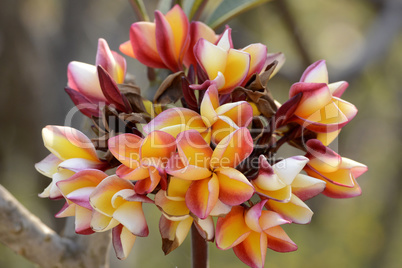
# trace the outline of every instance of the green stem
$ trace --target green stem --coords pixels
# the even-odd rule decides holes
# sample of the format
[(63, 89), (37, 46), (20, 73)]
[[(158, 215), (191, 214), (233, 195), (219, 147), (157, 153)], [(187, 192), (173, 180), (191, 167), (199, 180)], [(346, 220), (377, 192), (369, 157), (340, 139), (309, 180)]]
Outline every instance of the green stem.
[(193, 224), (191, 228), (191, 238), (192, 242), (191, 246), (192, 250), (192, 268), (207, 268), (209, 267), (208, 254), (208, 243), (199, 233), (195, 225)]
[(144, 4), (142, 0), (129, 0), (137, 16), (139, 21), (149, 21), (149, 17)]

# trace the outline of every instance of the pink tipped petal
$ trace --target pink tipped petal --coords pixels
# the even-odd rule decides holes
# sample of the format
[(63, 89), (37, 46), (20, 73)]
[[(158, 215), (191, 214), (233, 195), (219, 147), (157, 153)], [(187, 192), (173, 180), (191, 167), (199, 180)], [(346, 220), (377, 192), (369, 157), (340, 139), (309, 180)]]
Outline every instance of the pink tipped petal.
[(237, 245), (243, 241), (251, 233), (251, 229), (247, 226), (244, 219), (244, 215), (245, 209), (241, 206), (236, 206), (223, 218), (218, 218), (216, 228), (216, 244), (219, 249), (225, 250), (233, 247)]
[(170, 157), (176, 150), (176, 142), (175, 138), (171, 135), (165, 132), (159, 131), (154, 131), (150, 133), (143, 139), (140, 150), (140, 156), (143, 162), (145, 158), (153, 159), (154, 158), (158, 159), (154, 161), (160, 162), (160, 164), (156, 163), (151, 163), (150, 166), (162, 166), (162, 163), (166, 163)]
[(64, 169), (62, 169), (56, 173), (52, 175), (52, 181), (48, 187), (47, 187), (43, 193), (39, 194), (39, 197), (44, 198), (44, 197), (48, 197), (51, 199), (58, 199), (63, 197), (63, 196), (59, 189), (57, 185), (58, 182), (63, 181), (68, 179), (75, 174), (74, 173), (74, 172)]
[(186, 205), (184, 198), (171, 198), (167, 196), (165, 191), (161, 190), (155, 195), (155, 204), (163, 211), (164, 215), (170, 217), (168, 218), (175, 217), (179, 217), (189, 215), (189, 210)]
[(319, 60), (308, 67), (304, 72), (300, 80), (300, 82), (313, 83), (328, 83), (328, 73), (325, 60)]
[(261, 216), (262, 210), (267, 200), (264, 200), (256, 204), (246, 211), (244, 215), (244, 219), (248, 227), (255, 232), (262, 232), (263, 230), (260, 225), (260, 223), (259, 221)]
[(180, 246), (187, 236), (193, 222), (193, 218), (189, 217), (181, 221), (173, 221), (168, 219), (162, 215), (159, 222), (159, 228), (162, 239), (162, 248), (163, 252), (167, 255), (168, 254), (175, 249)]
[(325, 181), (314, 178), (303, 174), (298, 174), (292, 184), (292, 192), (303, 201), (307, 200), (317, 195), (322, 192), (325, 188), (326, 184)]
[(96, 64), (94, 65), (99, 65), (103, 67), (114, 79), (118, 83), (123, 83), (125, 74), (126, 64), (125, 60), (123, 57), (112, 51), (110, 49), (105, 39), (100, 38), (98, 41), (98, 49), (96, 59)]
[(217, 41), (217, 37), (214, 31), (208, 26), (202, 22), (198, 21), (193, 21), (190, 25), (190, 41), (189, 48), (184, 58), (184, 62), (188, 68), (191, 65), (196, 66), (197, 64), (196, 58), (195, 58), (194, 54), (193, 49), (195, 45), (199, 39), (203, 38), (211, 43), (215, 43)]
[(75, 232), (78, 234), (86, 235), (93, 234), (94, 232), (91, 227), (90, 225), (92, 212), (91, 209), (83, 208), (85, 207), (76, 206), (75, 217)]
[(257, 43), (259, 44), (252, 44), (242, 49), (242, 51), (246, 52), (251, 55), (250, 56), (250, 66), (246, 79), (243, 81), (247, 82), (250, 77), (255, 73), (259, 74), (262, 70), (266, 62), (267, 56), (267, 48), (265, 45), (261, 44)]
[[(157, 49), (162, 60), (165, 65), (170, 69), (175, 72), (179, 71), (181, 68), (178, 62), (178, 58), (180, 51), (176, 52), (175, 42), (173, 33), (173, 29), (167, 20), (161, 12), (157, 10), (155, 13), (155, 29), (156, 41)], [(176, 24), (176, 28), (179, 28)], [(178, 42), (181, 40), (177, 40)]]
[(93, 208), (107, 216), (112, 217), (115, 210), (115, 208), (112, 203), (112, 199), (116, 193), (123, 189), (134, 189), (134, 185), (130, 182), (126, 180), (120, 178), (116, 176), (109, 176), (100, 183), (93, 192), (90, 197), (90, 202)]
[(347, 121), (348, 122), (350, 121), (356, 116), (357, 112), (357, 108), (352, 104), (339, 98), (333, 97), (333, 101), (334, 103), (338, 108), (345, 117), (346, 115)]
[(199, 114), (189, 109), (176, 107), (168, 109), (162, 112), (143, 128), (143, 129), (147, 134), (155, 130), (160, 130), (168, 133), (175, 137), (181, 132), (190, 129), (194, 129), (200, 132), (204, 132), (207, 128)]
[(273, 166), (273, 169), (278, 176), (288, 185), (291, 185), (296, 176), (302, 171), (307, 162), (309, 162), (309, 159), (303, 156), (294, 156), (285, 159), (277, 163)]
[(239, 126), (236, 125), (233, 121), (233, 120), (226, 116), (220, 115), (217, 120), (212, 127), (211, 132), (211, 139), (213, 143), (217, 144), (230, 134), (239, 129)]
[(128, 167), (133, 167), (133, 168), (138, 166), (138, 161), (140, 160), (139, 151), (143, 139), (136, 135), (127, 133), (129, 134), (123, 134), (113, 137), (108, 140), (108, 147), (111, 153), (122, 163)]
[(101, 232), (109, 230), (115, 227), (120, 224), (118, 221), (111, 217), (105, 215), (95, 210), (92, 213), (91, 224), (91, 228), (96, 232)]
[(82, 187), (84, 188), (80, 188), (64, 196), (67, 198), (67, 199), (79, 206), (85, 208), (89, 210), (92, 210), (92, 208), (89, 202), (89, 196), (93, 191), (95, 187)]
[(312, 139), (308, 141), (307, 140), (306, 145), (308, 153), (307, 156), (310, 160), (309, 159), (308, 165), (315, 169), (326, 173), (333, 172), (337, 170), (341, 164), (341, 157), (334, 151), (328, 147), (324, 146), (320, 140)]
[(156, 68), (166, 68), (166, 66), (161, 59), (157, 49), (156, 39), (155, 35), (156, 31), (155, 24), (150, 22), (137, 22), (131, 25), (130, 32), (130, 39), (132, 47), (133, 53), (138, 61), (149, 67)]
[(226, 67), (223, 72), (222, 72), (225, 78), (225, 84), (223, 88), (218, 88), (219, 94), (227, 94), (231, 92), (235, 87), (240, 85), (245, 79), (247, 75), (249, 69), (250, 63), (250, 56), (248, 53), (233, 49), (230, 49), (227, 54), (227, 58)]
[(367, 166), (361, 163), (355, 161), (351, 159), (344, 157), (342, 157), (342, 162), (340, 168), (345, 169), (350, 169), (351, 172), (354, 178), (357, 178), (368, 170)]
[(210, 213), (214, 207), (218, 199), (219, 193), (219, 184), (217, 176), (214, 173), (211, 178), (195, 181), (191, 184), (186, 194), (186, 204), (189, 209), (194, 214), (199, 218), (204, 219), (209, 216)]
[(96, 66), (80, 62), (74, 61), (68, 64), (67, 72), (68, 80), (68, 87), (69, 87), (81, 93), (85, 96), (96, 101), (101, 101), (106, 102), (107, 100), (103, 94), (99, 83)]
[(67, 217), (75, 216), (75, 207), (77, 206), (73, 203), (67, 200), (63, 206), (60, 211), (58, 211), (55, 215), (56, 218), (60, 218)]
[(275, 226), (264, 231), (267, 235), (268, 241), (268, 248), (278, 252), (289, 252), (297, 250), (297, 246), (289, 237), (283, 229), (279, 226)]
[(177, 146), (178, 152), (182, 160), (185, 165), (192, 165), (205, 168), (209, 168), (209, 162), (213, 152), (210, 146), (206, 142), (203, 138), (200, 133), (194, 130), (188, 130), (181, 133), (177, 136)]
[(109, 166), (106, 162), (95, 161), (79, 158), (72, 158), (64, 161), (59, 164), (59, 168), (67, 169), (72, 171), (77, 172), (88, 169), (92, 169), (103, 170)]
[(327, 183), (325, 190), (324, 189), (323, 194), (329, 197), (334, 198), (350, 198), (360, 196), (362, 192), (360, 187), (357, 182), (353, 179), (354, 183), (352, 188), (338, 185), (331, 183)]
[[(135, 185), (135, 192), (139, 194), (147, 194), (152, 192), (162, 180), (162, 178), (159, 172), (156, 168), (149, 168), (149, 178), (147, 178), (143, 180), (139, 180)], [(161, 186), (161, 188), (167, 189), (166, 188)]]
[(58, 166), (58, 165), (63, 161), (53, 154), (49, 154), (49, 155), (39, 162), (35, 164), (35, 167), (37, 171), (46, 176), (51, 178), (53, 174), (57, 172)]
[(216, 108), (219, 107), (219, 99), (218, 92), (215, 86), (210, 86), (205, 93), (205, 94), (201, 103), (200, 110), (201, 115), (205, 124), (207, 127), (211, 127), (218, 119), (218, 115), (215, 111)]
[(220, 217), (224, 216), (230, 212), (232, 207), (232, 206), (226, 204), (222, 202), (218, 199), (216, 205), (215, 203), (215, 207), (212, 210), (210, 214), (212, 216), (216, 216)]
[(274, 170), (269, 163), (264, 155), (260, 155), (259, 158), (259, 171), (258, 175), (256, 179), (252, 180), (253, 185), (255, 185), (264, 190), (271, 191), (276, 191), (285, 187), (286, 183), (282, 180), (275, 174)]
[(331, 94), (335, 97), (336, 97), (340, 98), (349, 85), (348, 82), (344, 81), (341, 81), (337, 82), (328, 84), (329, 90), (330, 88)]
[(338, 130), (331, 132), (317, 133), (317, 139), (321, 141), (325, 147), (326, 146), (327, 146), (333, 142), (338, 136), (341, 130), (342, 129), (338, 129)]
[(267, 237), (265, 233), (251, 232), (249, 236), (241, 243), (233, 248), (234, 252), (239, 259), (247, 265), (253, 268), (262, 268), (264, 267), (267, 245)]
[(118, 259), (122, 260), (126, 259), (132, 248), (135, 242), (136, 238), (136, 236), (132, 234), (129, 230), (122, 225), (121, 224), (112, 229), (112, 241), (115, 252)]
[(309, 207), (295, 195), (293, 195), (290, 201), (286, 203), (274, 201), (275, 200), (269, 200), (267, 204), (268, 204), (269, 208), (282, 215), (293, 222), (299, 224), (306, 224), (310, 222), (312, 217), (313, 213)]
[(60, 159), (65, 160), (72, 158), (81, 158), (95, 161), (99, 161), (93, 144), (89, 138), (85, 136), (82, 132), (73, 128), (61, 126), (46, 126), (42, 131), (42, 135), (45, 147), (53, 154)]
[(259, 219), (259, 224), (264, 231), (270, 230), (269, 229), (279, 225), (286, 224), (290, 223), (290, 221), (284, 218), (283, 217), (282, 215), (273, 211), (271, 211), (263, 210)]
[(239, 205), (244, 202), (251, 198), (254, 193), (254, 188), (248, 180), (242, 173), (237, 170), (233, 168), (215, 168), (215, 173), (218, 178), (219, 182), (219, 199), (224, 203), (231, 206)]
[(143, 180), (149, 178), (150, 174), (149, 173), (149, 169), (146, 167), (142, 166), (141, 167), (139, 163), (137, 169), (134, 165), (134, 169), (128, 167), (124, 165), (120, 165), (117, 169), (115, 174), (121, 178), (128, 180), (137, 181)]
[(211, 162), (211, 167), (215, 168), (218, 167), (235, 167), (239, 164), (250, 155), (253, 149), (253, 143), (252, 138), (248, 129), (246, 128), (240, 128), (233, 132), (220, 141), (217, 145), (212, 155)]
[(116, 108), (117, 109), (121, 111), (128, 112), (126, 113), (132, 112), (131, 107), (126, 98), (120, 91), (118, 87), (117, 83), (114, 79), (102, 66), (98, 65), (97, 67), (99, 83), (103, 94), (107, 100), (107, 102), (113, 104)]
[(138, 202), (129, 202), (127, 201), (118, 207), (114, 213), (113, 212), (113, 217), (127, 228), (134, 235), (143, 237), (148, 236), (149, 232), (144, 213), (142, 209), (142, 203)]
[(253, 116), (253, 109), (249, 103), (245, 101), (239, 101), (241, 102), (229, 103), (220, 106), (216, 109), (216, 113), (220, 116), (225, 116), (230, 118), (237, 126), (242, 127), (247, 127), (251, 121), (251, 120)]
[(210, 177), (212, 173), (211, 172), (209, 168), (193, 166), (194, 165), (184, 165), (181, 160), (177, 160), (177, 157), (175, 158), (172, 157), (168, 162), (167, 166), (166, 167), (166, 173), (167, 173), (178, 178), (186, 180), (199, 180), (204, 179)]
[(204, 39), (200, 39), (197, 43), (194, 48), (194, 53), (199, 64), (201, 65), (208, 76), (209, 80), (214, 80), (218, 76), (218, 72), (221, 72), (225, 71), (228, 54), (226, 50), (211, 43)]
[(298, 94), (298, 93), (302, 93), (302, 97), (299, 103), (295, 112), (294, 113), (299, 116), (305, 118), (311, 115), (311, 114), (324, 107), (331, 102), (332, 96), (327, 84), (323, 83), (304, 83), (300, 82), (292, 85), (290, 89), (289, 96), (290, 98)]
[(217, 44), (217, 46), (222, 48), (227, 51), (234, 47), (233, 46), (231, 34), (231, 28), (226, 28), (223, 34), (221, 35)]
[(135, 58), (136, 58), (136, 57), (133, 50), (131, 43), (131, 41), (129, 40), (123, 43), (119, 46), (119, 50), (124, 54), (130, 57)]

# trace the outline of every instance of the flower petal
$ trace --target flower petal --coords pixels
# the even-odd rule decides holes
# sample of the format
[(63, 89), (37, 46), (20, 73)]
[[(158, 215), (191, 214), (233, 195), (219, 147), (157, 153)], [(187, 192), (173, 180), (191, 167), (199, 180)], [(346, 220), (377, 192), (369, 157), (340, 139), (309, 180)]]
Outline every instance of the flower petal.
[(282, 228), (281, 226), (275, 226), (264, 231), (267, 235), (268, 241), (268, 248), (278, 252), (289, 252), (297, 250), (297, 245), (293, 242)]
[(185, 165), (191, 165), (199, 167), (208, 168), (209, 166), (209, 162), (211, 158), (213, 152), (210, 146), (206, 142), (203, 138), (200, 133), (195, 130), (188, 130), (181, 133), (177, 136), (177, 147), (179, 155)]
[(320, 141), (315, 139), (311, 139), (306, 142), (307, 154), (306, 156), (310, 159), (308, 165), (315, 169), (325, 173), (332, 172), (338, 170), (341, 164), (342, 160), (339, 154), (334, 151), (328, 147), (324, 146)]
[(118, 83), (123, 83), (124, 81), (126, 66), (126, 62), (124, 58), (115, 52), (111, 51), (105, 39), (100, 38), (98, 41), (98, 48), (96, 58), (96, 66), (99, 65), (103, 67), (111, 76)]
[(233, 248), (234, 252), (239, 259), (247, 265), (253, 268), (262, 268), (264, 267), (267, 245), (267, 237), (265, 233), (251, 232), (249, 236), (241, 243)]
[(310, 65), (304, 72), (301, 77), (300, 82), (315, 83), (324, 83), (328, 84), (328, 73), (325, 60), (320, 60)]
[(119, 46), (119, 50), (124, 54), (130, 57), (136, 58), (136, 57), (134, 53), (133, 48), (131, 44), (131, 41), (129, 40), (123, 43)]
[(252, 44), (242, 49), (242, 51), (246, 52), (251, 55), (250, 56), (250, 67), (246, 78), (243, 82), (247, 82), (252, 75), (256, 73), (259, 74), (262, 70), (266, 62), (267, 58), (267, 47), (262, 44), (258, 43), (256, 44)]
[(162, 249), (166, 256), (168, 254), (179, 246), (180, 246), (187, 236), (193, 222), (193, 218), (189, 217), (181, 221), (172, 221), (168, 219), (162, 215), (159, 222), (159, 229), (161, 234), (162, 240)]
[(35, 164), (35, 167), (37, 171), (46, 176), (51, 178), (53, 174), (57, 172), (58, 166), (62, 161), (58, 157), (53, 154), (49, 154), (49, 155), (39, 162)]
[(72, 158), (81, 158), (95, 161), (99, 161), (93, 144), (89, 138), (85, 136), (82, 132), (73, 128), (61, 126), (46, 126), (42, 131), (42, 135), (45, 147), (53, 154), (60, 159), (65, 160)]
[(102, 92), (97, 74), (97, 70), (96, 66), (76, 61), (73, 61), (68, 64), (67, 70), (68, 82), (68, 87), (69, 87), (81, 93), (85, 96), (95, 101), (102, 102), (108, 102)]
[(196, 218), (194, 221), (194, 223), (198, 231), (203, 238), (207, 241), (213, 241), (215, 234), (214, 222), (212, 216), (208, 216), (206, 219), (202, 219)]
[(214, 174), (209, 178), (201, 180), (193, 181), (188, 190), (185, 197), (187, 206), (193, 214), (195, 214), (199, 218), (204, 219), (209, 216), (210, 213), (214, 207), (218, 199), (219, 193), (219, 183), (216, 175)]
[(293, 195), (290, 201), (286, 203), (274, 201), (269, 199), (267, 204), (271, 209), (289, 219), (295, 223), (302, 224), (306, 224), (310, 222), (312, 217), (313, 213), (309, 207), (301, 200), (295, 195)]
[(252, 119), (253, 115), (253, 110), (251, 106), (248, 102), (244, 101), (240, 101), (238, 102), (225, 104), (218, 107), (215, 110), (218, 115), (219, 116), (223, 116), (222, 115), (230, 118), (237, 126), (242, 127), (247, 127), (250, 123)]
[(113, 245), (116, 255), (118, 259), (122, 260), (126, 259), (132, 248), (136, 239), (136, 236), (132, 234), (129, 230), (122, 225), (121, 224), (112, 229), (112, 239)]
[(138, 136), (133, 134), (127, 133), (128, 134), (123, 134), (109, 138), (108, 143), (108, 147), (111, 153), (122, 163), (126, 166), (132, 168), (136, 168), (140, 159), (139, 153), (142, 141), (142, 139)]
[(197, 60), (200, 65), (204, 70), (208, 76), (209, 80), (214, 80), (218, 76), (218, 72), (223, 72), (225, 71), (228, 54), (226, 50), (220, 47), (213, 44), (202, 38), (196, 44), (194, 48), (194, 53)]
[(247, 128), (240, 128), (233, 132), (220, 141), (217, 145), (213, 152), (211, 160), (211, 168), (224, 167), (235, 167), (239, 164), (250, 155), (253, 149), (253, 141), (249, 131)]
[(136, 22), (131, 25), (130, 32), (130, 39), (133, 53), (138, 61), (149, 67), (156, 68), (166, 68), (166, 66), (161, 59), (157, 49), (155, 33), (156, 31), (155, 23), (147, 22)]
[(190, 41), (189, 48), (184, 58), (184, 62), (187, 67), (191, 65), (196, 66), (197, 64), (193, 49), (199, 39), (203, 38), (211, 43), (215, 43), (216, 42), (218, 37), (212, 29), (201, 21), (193, 21), (190, 25)]
[(91, 220), (92, 210), (89, 209), (84, 207), (79, 206), (75, 206), (75, 232), (78, 234), (87, 235), (95, 233), (92, 229), (90, 224)]
[(128, 180), (122, 179), (114, 175), (115, 176), (110, 176), (104, 179), (96, 188), (93, 192), (90, 197), (90, 202), (93, 208), (107, 216), (112, 217), (115, 210), (115, 208), (112, 203), (112, 199), (117, 192), (124, 189), (130, 189), (134, 190), (134, 185), (130, 182)]
[(245, 176), (239, 171), (233, 168), (216, 168), (215, 173), (219, 182), (219, 199), (224, 203), (231, 206), (239, 205), (244, 202), (251, 198), (254, 193), (254, 188)]
[(218, 120), (218, 116), (215, 110), (219, 105), (219, 99), (218, 92), (215, 86), (211, 85), (207, 90), (204, 95), (200, 108), (200, 113), (206, 126), (210, 127)]
[(307, 200), (317, 195), (323, 191), (325, 189), (326, 185), (325, 181), (314, 178), (313, 177), (302, 174), (298, 174), (292, 184), (292, 192), (303, 201)]
[(113, 214), (113, 218), (120, 222), (125, 227), (134, 235), (143, 237), (148, 236), (149, 232), (144, 213), (142, 209), (142, 202), (131, 202), (127, 201), (118, 207)]
[(216, 244), (219, 249), (225, 250), (233, 247), (237, 245), (243, 241), (251, 233), (251, 229), (247, 226), (244, 219), (244, 215), (245, 209), (241, 206), (235, 206), (226, 216), (222, 218), (218, 218), (216, 228)]
[[(156, 167), (163, 166), (171, 156), (176, 150), (176, 142), (175, 138), (171, 135), (165, 132), (161, 131), (152, 131), (143, 139), (140, 150), (140, 154), (142, 165), (146, 159), (149, 159), (150, 164), (146, 166), (154, 166)], [(159, 163), (153, 163), (152, 159)]]
[(161, 113), (142, 129), (147, 133), (156, 130), (160, 130), (168, 133), (175, 137), (180, 133), (186, 130), (193, 129), (197, 130), (199, 132), (204, 132), (207, 128), (204, 123), (201, 116), (197, 113), (189, 109), (177, 107), (165, 110)]
[(288, 185), (291, 185), (296, 176), (302, 171), (304, 166), (309, 162), (309, 159), (303, 156), (294, 156), (285, 159), (273, 165), (273, 169), (276, 174)]
[(245, 79), (248, 73), (250, 65), (250, 54), (234, 49), (230, 49), (228, 53), (227, 52), (226, 66), (222, 73), (225, 78), (225, 84), (223, 88), (218, 88), (219, 94), (227, 94), (231, 92), (234, 88), (242, 83)]
[(155, 204), (161, 209), (165, 216), (170, 217), (168, 218), (175, 217), (179, 217), (189, 215), (189, 210), (185, 202), (184, 197), (181, 201), (180, 199), (174, 200), (166, 196), (166, 192), (162, 190), (160, 190), (155, 196)]

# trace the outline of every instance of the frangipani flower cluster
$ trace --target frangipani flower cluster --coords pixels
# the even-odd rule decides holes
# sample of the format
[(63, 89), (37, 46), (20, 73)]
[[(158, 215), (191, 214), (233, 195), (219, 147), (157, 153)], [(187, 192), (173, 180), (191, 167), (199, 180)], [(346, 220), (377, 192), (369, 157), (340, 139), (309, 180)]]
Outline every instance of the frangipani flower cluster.
[[(137, 237), (145, 237), (150, 233), (143, 208), (156, 205), (160, 211), (159, 229), (162, 240), (162, 248), (166, 255), (180, 246), (193, 226), (206, 241), (213, 242), (222, 250), (232, 249), (241, 261), (251, 267), (264, 267), (266, 248), (281, 252), (295, 251), (297, 247), (281, 226), (289, 223), (306, 224), (312, 220), (313, 212), (305, 201), (321, 193), (333, 198), (345, 198), (360, 195), (361, 190), (355, 179), (367, 170), (366, 166), (338, 154), (327, 147), (357, 112), (356, 107), (340, 98), (347, 87), (347, 82), (329, 83), (325, 61), (318, 61), (307, 68), (299, 81), (291, 86), (288, 101), (281, 105), (273, 99), (266, 85), (283, 63), (283, 54), (267, 54), (267, 47), (262, 44), (252, 44), (241, 49), (235, 49), (229, 26), (219, 35), (201, 21), (190, 22), (180, 6), (176, 5), (166, 14), (155, 10), (155, 22), (135, 22), (130, 29), (130, 40), (119, 46), (122, 52), (150, 68), (168, 69), (171, 73), (160, 86), (152, 102), (143, 98), (138, 86), (126, 76), (126, 61), (120, 54), (111, 50), (104, 39), (99, 39), (95, 65), (71, 61), (67, 70), (68, 83), (66, 91), (79, 110), (92, 120), (92, 140), (77, 129), (66, 126), (48, 126), (43, 129), (43, 142), (51, 154), (36, 165), (37, 170), (53, 180), (40, 196), (65, 200), (65, 204), (56, 217), (75, 217), (76, 233), (87, 234), (112, 230), (114, 249), (119, 260), (127, 257)], [(276, 155), (280, 146), (287, 143), (302, 150), (299, 155), (280, 160)], [(123, 129), (110, 122), (125, 124)]]

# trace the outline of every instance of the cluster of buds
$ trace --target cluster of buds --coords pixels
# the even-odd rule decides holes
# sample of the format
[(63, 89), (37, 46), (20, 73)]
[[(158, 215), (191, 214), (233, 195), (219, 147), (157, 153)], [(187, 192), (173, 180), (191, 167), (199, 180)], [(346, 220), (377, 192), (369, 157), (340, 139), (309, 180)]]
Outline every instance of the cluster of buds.
[[(232, 248), (237, 257), (250, 267), (263, 267), (267, 248), (281, 252), (295, 251), (297, 247), (282, 228), (282, 224), (305, 224), (310, 223), (313, 213), (305, 201), (321, 193), (332, 198), (346, 198), (361, 195), (361, 190), (355, 179), (368, 169), (365, 165), (339, 155), (327, 146), (336, 138), (340, 131), (357, 113), (355, 106), (339, 98), (347, 87), (348, 82), (329, 83), (325, 61), (321, 60), (308, 67), (299, 81), (291, 86), (288, 101), (281, 105), (273, 99), (266, 85), (285, 61), (282, 53), (268, 54), (265, 44), (253, 44), (241, 49), (234, 48), (229, 26), (219, 35), (201, 21), (190, 22), (180, 6), (176, 5), (166, 15), (156, 10), (154, 22), (137, 22), (131, 25), (130, 40), (120, 46), (121, 52), (136, 59), (149, 68), (168, 69), (170, 73), (160, 85), (152, 102), (142, 97), (139, 87), (126, 74), (126, 61), (122, 56), (111, 50), (104, 39), (99, 40), (95, 65), (72, 61), (68, 67), (68, 85), (65, 90), (79, 110), (91, 120), (94, 139), (90, 139), (79, 130), (66, 126), (47, 126), (42, 130), (44, 145), (52, 153), (36, 165), (37, 170), (52, 179), (51, 183), (39, 196), (54, 199), (64, 199), (67, 203), (55, 217), (75, 216), (75, 231), (79, 234), (89, 234), (111, 230), (114, 249), (119, 260), (127, 257), (137, 236), (146, 237), (149, 232), (143, 209), (143, 203), (157, 206), (161, 213), (159, 225), (163, 251), (167, 254), (181, 245), (193, 224), (205, 240), (215, 243), (218, 248), (224, 250)], [(301, 150), (302, 154), (277, 161), (276, 153), (283, 144), (288, 144)]]

